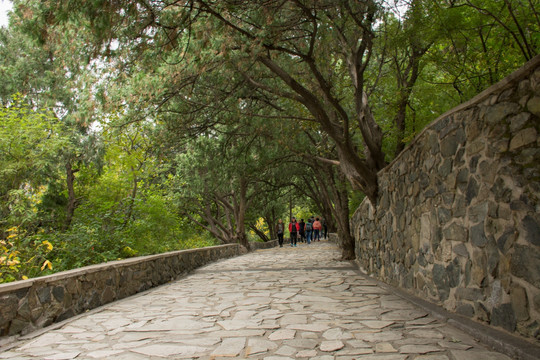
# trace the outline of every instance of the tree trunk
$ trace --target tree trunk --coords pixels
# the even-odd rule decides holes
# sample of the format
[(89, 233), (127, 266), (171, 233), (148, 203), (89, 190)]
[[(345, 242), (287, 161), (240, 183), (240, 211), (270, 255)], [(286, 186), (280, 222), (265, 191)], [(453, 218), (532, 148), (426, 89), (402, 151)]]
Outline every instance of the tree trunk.
[(338, 235), (340, 240), (342, 252), (342, 260), (354, 260), (356, 256), (355, 253), (355, 242), (354, 238), (349, 232), (338, 229)]
[(264, 232), (260, 230), (254, 225), (250, 225), (249, 228), (253, 231), (254, 231), (257, 236), (262, 240), (265, 242), (271, 241), (270, 240), (270, 239)]
[(270, 239), (276, 239), (277, 235), (275, 231), (275, 225), (277, 221), (274, 208), (269, 215), (269, 213), (268, 213), (263, 217), (269, 229)]
[[(133, 186), (130, 197), (128, 207), (122, 227), (123, 228), (125, 228), (128, 224), (131, 219), (133, 212), (134, 205), (138, 190), (138, 179), (136, 175), (134, 173), (133, 178)], [(133, 167), (132, 169), (132, 173), (134, 171)]]
[(401, 70), (399, 66), (399, 61), (396, 60), (396, 67), (398, 78), (398, 85), (400, 93), (397, 107), (398, 109), (394, 120), (397, 130), (397, 145), (395, 155), (396, 156), (405, 149), (405, 145), (406, 115), (413, 87), (418, 79), (420, 67), (420, 58), (426, 53), (430, 46), (430, 44), (423, 48), (413, 44), (411, 46), (412, 52), (409, 56), (408, 63), (405, 69)]
[(73, 169), (70, 160), (68, 160), (65, 166), (66, 170), (66, 182), (68, 193), (68, 203), (66, 209), (66, 216), (64, 224), (62, 230), (65, 231), (69, 228), (73, 218), (74, 212), (77, 206), (77, 201), (74, 188), (75, 174), (79, 169)]
[(372, 204), (376, 204), (378, 192), (378, 186), (377, 175), (378, 169), (369, 168), (364, 165), (356, 152), (349, 146), (345, 146), (342, 144), (337, 143), (338, 156), (340, 163), (340, 169), (350, 183), (353, 187), (353, 189), (363, 191), (372, 203)]
[(405, 146), (404, 138), (405, 136), (405, 127), (406, 107), (408, 102), (408, 98), (406, 99), (401, 99), (398, 105), (398, 111), (394, 120), (396, 125), (397, 133), (397, 137), (396, 141), (397, 143), (395, 152), (394, 157), (396, 157), (404, 150)]
[(345, 181), (346, 181), (341, 173), (336, 174), (336, 183), (333, 189), (334, 193), (335, 213), (335, 218), (338, 226), (338, 234), (342, 250), (342, 260), (351, 260), (355, 259), (355, 240), (351, 233), (349, 214), (348, 192)]
[(318, 180), (322, 195), (332, 204), (331, 208), (333, 214), (332, 218), (336, 221), (342, 256), (342, 260), (353, 260), (355, 257), (355, 243), (354, 238), (351, 234), (350, 230), (348, 196), (348, 191), (345, 176), (330, 164), (319, 165), (321, 171), (316, 171), (316, 177)]
[(241, 245), (249, 249), (249, 245), (245, 227), (245, 216), (247, 208), (247, 186), (246, 182), (242, 179), (241, 181), (240, 179), (239, 199), (237, 199), (238, 203), (235, 205), (235, 213), (236, 231), (238, 242)]

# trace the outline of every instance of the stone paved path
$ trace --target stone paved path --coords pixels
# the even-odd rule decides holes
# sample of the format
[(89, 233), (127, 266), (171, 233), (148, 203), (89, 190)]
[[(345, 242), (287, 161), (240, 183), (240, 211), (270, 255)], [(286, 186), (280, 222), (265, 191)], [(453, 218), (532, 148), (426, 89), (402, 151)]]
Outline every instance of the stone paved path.
[(464, 360), (508, 360), (507, 356), (489, 350), (477, 343), (469, 336), (435, 319), (422, 310), (379, 287), (372, 281), (358, 273), (350, 263), (335, 261), (340, 254), (334, 245), (323, 241), (311, 245), (299, 244), (297, 248), (286, 247), (259, 251), (204, 267), (184, 278), (137, 296), (122, 300), (73, 319), (30, 339), (18, 342), (8, 350), (0, 353), (0, 359), (183, 359), (244, 358), (269, 360), (288, 359)]

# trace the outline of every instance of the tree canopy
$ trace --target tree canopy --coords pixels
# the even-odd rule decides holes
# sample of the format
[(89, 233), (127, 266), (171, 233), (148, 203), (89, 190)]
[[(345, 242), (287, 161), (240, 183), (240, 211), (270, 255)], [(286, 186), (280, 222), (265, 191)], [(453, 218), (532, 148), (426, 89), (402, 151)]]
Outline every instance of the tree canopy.
[[(279, 0), (257, 1), (215, 0), (110, 0), (70, 1), (14, 0), (9, 27), (0, 30), (0, 160), (2, 164), (0, 198), (3, 280), (27, 276), (13, 260), (28, 264), (28, 276), (53, 267), (66, 268), (119, 257), (218, 242), (238, 242), (248, 247), (249, 237), (272, 238), (275, 223), (297, 205), (326, 218), (342, 239), (343, 258), (354, 258), (354, 244), (347, 217), (364, 196), (372, 202), (378, 202), (377, 173), (396, 157), (423, 127), (443, 112), (475, 95), (537, 55), (540, 44), (540, 18), (535, 1), (437, 0)], [(21, 253), (20, 247), (28, 243), (43, 253), (38, 257)]]

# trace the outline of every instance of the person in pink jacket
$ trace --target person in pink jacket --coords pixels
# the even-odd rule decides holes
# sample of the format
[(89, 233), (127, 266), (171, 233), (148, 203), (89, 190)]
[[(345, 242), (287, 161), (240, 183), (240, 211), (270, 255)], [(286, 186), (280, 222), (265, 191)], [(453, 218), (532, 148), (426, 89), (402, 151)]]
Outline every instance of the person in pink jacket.
[(292, 217), (290, 224), (289, 222), (289, 227), (290, 237), (291, 247), (295, 246), (296, 248), (297, 244), (297, 238), (299, 229), (299, 225), (296, 220), (295, 217)]
[(320, 234), (322, 227), (322, 225), (317, 216), (313, 224), (313, 241), (318, 240), (316, 241), (320, 241)]

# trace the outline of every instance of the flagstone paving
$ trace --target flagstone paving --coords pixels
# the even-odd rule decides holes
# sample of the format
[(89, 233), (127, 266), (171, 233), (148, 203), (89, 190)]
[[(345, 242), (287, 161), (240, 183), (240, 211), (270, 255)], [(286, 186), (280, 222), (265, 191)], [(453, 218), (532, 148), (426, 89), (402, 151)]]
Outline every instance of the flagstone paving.
[(339, 252), (333, 244), (324, 241), (308, 245), (261, 250), (206, 266), (181, 279), (136, 296), (119, 301), (52, 327), (43, 333), (19, 341), (0, 353), (0, 359), (187, 359), (242, 358), (272, 360), (294, 359), (435, 360), (479, 359), (508, 360), (508, 356), (489, 350), (468, 335), (431, 316), (421, 309), (380, 287), (370, 279), (357, 272), (350, 262), (338, 262)]

